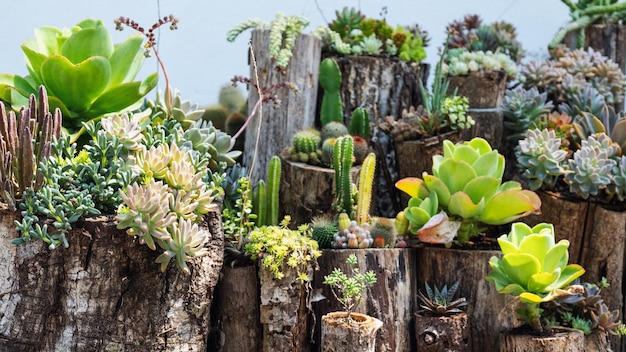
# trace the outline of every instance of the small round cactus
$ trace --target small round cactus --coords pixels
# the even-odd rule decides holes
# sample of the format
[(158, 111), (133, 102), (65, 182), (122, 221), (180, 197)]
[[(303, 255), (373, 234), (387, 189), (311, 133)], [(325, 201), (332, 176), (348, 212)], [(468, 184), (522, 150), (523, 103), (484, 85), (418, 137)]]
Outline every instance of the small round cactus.
[(329, 138), (325, 140), (324, 140), (322, 144), (321, 155), (321, 159), (322, 163), (329, 166), (332, 165), (333, 159), (334, 146), (336, 142), (336, 138)]
[(312, 231), (311, 234), (311, 238), (317, 242), (320, 249), (328, 248), (332, 248), (332, 244), (335, 235), (338, 231), (338, 227), (329, 217), (325, 216), (319, 216), (312, 219), (311, 226)]
[(323, 126), (321, 130), (321, 137), (322, 141), (323, 141), (329, 138), (337, 138), (341, 136), (347, 135), (349, 132), (347, 127), (343, 124), (335, 121), (331, 121)]
[[(374, 239), (374, 243), (375, 247), (382, 248), (391, 248), (395, 247), (396, 242), (397, 238), (397, 233), (395, 227), (394, 220), (389, 218), (377, 217), (374, 221), (370, 229), (370, 236)], [(382, 241), (382, 246), (380, 246), (380, 241)]]
[(359, 136), (353, 136), (354, 145), (353, 148), (353, 153), (355, 161), (355, 164), (361, 164), (367, 156), (369, 152), (369, 145), (367, 141), (363, 138)]

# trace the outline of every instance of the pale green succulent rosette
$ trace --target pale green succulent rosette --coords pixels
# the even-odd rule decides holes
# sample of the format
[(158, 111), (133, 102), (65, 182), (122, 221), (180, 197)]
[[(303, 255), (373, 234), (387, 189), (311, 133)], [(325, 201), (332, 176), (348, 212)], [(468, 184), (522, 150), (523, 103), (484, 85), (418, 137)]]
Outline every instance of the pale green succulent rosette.
[(569, 241), (561, 240), (555, 244), (553, 224), (541, 223), (531, 228), (526, 224), (520, 222), (512, 224), (511, 233), (500, 236), (497, 240), (502, 251), (502, 258), (494, 256), (490, 259), (489, 264), (492, 270), (485, 279), (494, 284), (498, 292), (518, 296), (521, 302), (526, 304), (526, 309), (519, 312), (522, 319), (526, 321), (537, 330), (541, 330), (539, 304), (550, 301), (560, 296), (569, 294), (568, 285), (577, 278), (584, 274), (585, 270), (579, 264), (568, 264), (568, 253)]

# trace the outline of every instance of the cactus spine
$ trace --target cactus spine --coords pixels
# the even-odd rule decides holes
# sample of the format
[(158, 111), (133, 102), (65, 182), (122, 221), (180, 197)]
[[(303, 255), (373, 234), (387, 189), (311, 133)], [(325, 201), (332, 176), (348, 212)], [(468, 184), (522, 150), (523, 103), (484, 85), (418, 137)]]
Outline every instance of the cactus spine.
[(343, 123), (343, 110), (340, 92), (341, 80), (341, 72), (337, 63), (333, 58), (326, 58), (320, 63), (319, 78), (319, 82), (324, 91), (321, 108), (320, 116), (321, 124), (323, 126), (332, 121)]
[(336, 198), (336, 208), (338, 212), (345, 212), (348, 214), (352, 214), (352, 195), (351, 197), (352, 184), (350, 171), (352, 166), (353, 150), (353, 139), (350, 135), (338, 138), (335, 144), (333, 154), (333, 165), (335, 172)]
[(270, 160), (268, 172), (267, 202), (267, 207), (268, 211), (267, 215), (268, 225), (278, 225), (279, 209), (279, 193), (281, 170), (281, 162), (279, 157), (275, 155)]
[(375, 153), (370, 153), (365, 159), (361, 167), (359, 178), (357, 207), (355, 219), (360, 227), (364, 222), (369, 222), (369, 215), (372, 193), (372, 192), (376, 161)]
[(368, 141), (371, 137), (371, 132), (369, 114), (365, 108), (359, 107), (354, 110), (352, 114), (349, 127), (349, 131), (351, 135), (355, 136), (359, 136), (363, 138)]

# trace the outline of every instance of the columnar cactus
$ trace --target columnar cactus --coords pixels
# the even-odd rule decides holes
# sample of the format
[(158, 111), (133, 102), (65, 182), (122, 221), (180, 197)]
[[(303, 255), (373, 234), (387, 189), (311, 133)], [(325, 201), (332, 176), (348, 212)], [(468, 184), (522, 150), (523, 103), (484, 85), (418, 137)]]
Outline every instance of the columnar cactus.
[(351, 215), (353, 206), (352, 193), (352, 184), (350, 171), (352, 166), (353, 150), (353, 140), (351, 136), (344, 136), (337, 139), (334, 147), (333, 156), (333, 165), (335, 173), (335, 197), (336, 195), (335, 204), (336, 212), (345, 212)]
[(370, 218), (370, 213), (369, 215), (371, 201), (374, 177), (376, 162), (376, 158), (374, 153), (370, 153), (365, 159), (362, 164), (359, 177), (357, 207), (355, 219), (358, 225), (361, 225), (366, 222), (369, 222)]
[(354, 110), (351, 117), (349, 128), (349, 133), (354, 136), (359, 136), (365, 139), (365, 140), (369, 140), (371, 136), (370, 118), (367, 109), (360, 107)]
[(324, 91), (321, 108), (320, 117), (322, 126), (323, 126), (332, 121), (343, 123), (343, 109), (340, 92), (341, 81), (342, 79), (340, 69), (336, 61), (332, 58), (326, 58), (320, 63), (319, 78), (319, 82)]

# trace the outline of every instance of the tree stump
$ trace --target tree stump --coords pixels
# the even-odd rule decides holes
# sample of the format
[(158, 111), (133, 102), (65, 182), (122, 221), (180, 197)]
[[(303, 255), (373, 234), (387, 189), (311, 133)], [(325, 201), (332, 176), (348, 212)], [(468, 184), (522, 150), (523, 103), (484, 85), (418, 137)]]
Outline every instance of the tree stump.
[[(579, 199), (570, 199), (563, 197), (558, 194), (539, 190), (538, 194), (542, 202), (542, 214), (526, 217), (526, 222), (531, 225), (543, 222), (552, 223), (555, 228), (555, 235), (557, 240), (566, 239), (570, 241), (569, 252), (570, 263), (576, 263), (582, 265), (586, 271), (581, 280), (597, 284), (604, 276), (610, 284), (610, 288), (602, 290), (601, 294), (606, 304), (611, 310), (619, 309), (623, 318), (625, 305), (623, 288), (624, 280), (624, 252), (626, 248), (626, 209), (620, 208), (612, 208), (608, 206)], [(620, 339), (610, 337), (612, 348), (619, 351)]]
[[(280, 155), (282, 168), (279, 197), (281, 217), (285, 215), (291, 215), (291, 220), (290, 224), (295, 226), (306, 223), (310, 223), (314, 216), (328, 215), (332, 217), (335, 213), (332, 209), (332, 205), (335, 198), (335, 173), (333, 168), (328, 168), (311, 165), (291, 160), (286, 147)], [(352, 167), (351, 172), (353, 182), (357, 183), (361, 166), (357, 165)]]
[(553, 352), (581, 352), (585, 351), (584, 346), (584, 334), (580, 330), (564, 328), (554, 328), (555, 332), (554, 336), (540, 337), (524, 334), (516, 334), (508, 332), (500, 332), (500, 350), (508, 352), (526, 352), (530, 351)]
[[(262, 352), (278, 352), (309, 351), (310, 347), (309, 340), (308, 308), (309, 292), (306, 286), (298, 280), (295, 270), (283, 269), (285, 276), (281, 279), (275, 279), (269, 269), (262, 267), (259, 262), (260, 288), (260, 319), (263, 329)], [(312, 266), (309, 270), (309, 277), (313, 277)]]
[(483, 278), (491, 271), (488, 263), (491, 256), (501, 256), (501, 250), (476, 250), (445, 248), (430, 246), (424, 246), (417, 249), (418, 261), (418, 277), (420, 288), (425, 282), (438, 287), (445, 285), (449, 287), (458, 280), (460, 281), (455, 298), (465, 297), (468, 302), (466, 312), (470, 320), (470, 341), (471, 351), (482, 352), (498, 351), (499, 342), (497, 333), (500, 329), (498, 322), (498, 315), (510, 298), (503, 294), (498, 293), (494, 286)]
[[(377, 283), (367, 288), (362, 301), (355, 311), (380, 319), (383, 323), (382, 328), (377, 332), (376, 341), (376, 352), (401, 351), (415, 351), (414, 327), (412, 323), (413, 314), (418, 308), (416, 270), (418, 261), (415, 249), (411, 248), (371, 249), (324, 249), (322, 256), (318, 258), (319, 268), (315, 273), (313, 284), (314, 289), (321, 288), (321, 293), (327, 299), (314, 303), (314, 310), (318, 321), (324, 314), (344, 310), (339, 302), (335, 299), (329, 286), (323, 284), (323, 278), (337, 268), (345, 272), (349, 272), (353, 269), (347, 265), (346, 261), (349, 255), (354, 253), (357, 257), (359, 270), (363, 273), (372, 270), (377, 278)], [(316, 336), (319, 336), (319, 330), (316, 326)], [(314, 340), (319, 341), (319, 337)]]
[(213, 332), (212, 345), (209, 350), (217, 352), (242, 351), (257, 352), (261, 350), (262, 332), (259, 309), (260, 299), (258, 271), (256, 265), (236, 267), (225, 265), (222, 269), (220, 280), (215, 290), (214, 307), (212, 317)]
[[(344, 117), (344, 123), (348, 126), (353, 110), (359, 107), (366, 108), (369, 114), (372, 131), (371, 145), (377, 157), (376, 176), (376, 191), (372, 208), (373, 214), (386, 217), (395, 217), (397, 200), (392, 198), (395, 196), (393, 180), (397, 178), (393, 140), (386, 134), (378, 129), (378, 125), (386, 116), (391, 115), (397, 117), (401, 116), (402, 110), (411, 106), (419, 106), (422, 102), (421, 98), (420, 81), (426, 86), (430, 67), (428, 64), (407, 63), (397, 58), (377, 56), (332, 56), (337, 62), (341, 70), (342, 78), (340, 92), (343, 105)], [(319, 115), (323, 91), (319, 89), (317, 101), (317, 114), (316, 125), (320, 126)]]
[(470, 108), (468, 114), (476, 121), (476, 126), (464, 133), (464, 139), (469, 140), (475, 137), (481, 137), (487, 140), (491, 145), (495, 149), (499, 148), (503, 133), (503, 113), (501, 109), (507, 84), (507, 75), (502, 71), (480, 71), (476, 72), (471, 72), (467, 75), (448, 77), (450, 83), (448, 90), (448, 94), (452, 94), (457, 89), (456, 96), (464, 96), (468, 98)]
[(347, 312), (332, 312), (322, 316), (321, 328), (322, 352), (376, 352), (376, 333), (383, 325), (382, 321), (373, 317), (359, 313), (350, 313), (351, 323), (347, 317)]
[(585, 349), (584, 347), (585, 352), (613, 352), (610, 346), (610, 341), (609, 343), (608, 335), (605, 331), (595, 330), (590, 334), (585, 336)]
[[(276, 69), (274, 60), (270, 57), (267, 49), (270, 41), (270, 30), (253, 30), (252, 35), (252, 49), (256, 58), (260, 87), (265, 88), (277, 84), (289, 82), (294, 83), (298, 90), (281, 88), (275, 92), (280, 102), (279, 106), (269, 103), (263, 104), (263, 108), (252, 119), (246, 129), (245, 146), (242, 160), (251, 172), (251, 180), (254, 184), (261, 179), (266, 179), (269, 160), (275, 155), (280, 154), (281, 150), (291, 144), (291, 140), (295, 132), (314, 125), (315, 121), (315, 112), (318, 87), (318, 79), (321, 51), (321, 41), (317, 36), (302, 34), (296, 39), (293, 55), (284, 74)], [(259, 99), (258, 92), (251, 87), (248, 98), (248, 108), (250, 113)], [(250, 59), (250, 78), (255, 79), (254, 64)], [(253, 159), (256, 152), (256, 159), (253, 166)]]
[(188, 263), (191, 272), (190, 276), (183, 274), (172, 262), (163, 274), (155, 260), (160, 253), (152, 250), (121, 230), (107, 217), (90, 218), (76, 223), (75, 229), (68, 234), (69, 248), (48, 249), (42, 241), (33, 241), (17, 246), (10, 244), (10, 240), (18, 236), (13, 223), (16, 213), (0, 213), (0, 351), (206, 351), (213, 289), (217, 283), (223, 259), (223, 236), (219, 211), (207, 216), (211, 237), (207, 244), (209, 254)]
[(461, 352), (469, 350), (469, 336), (468, 317), (466, 313), (461, 313), (449, 316), (430, 316), (425, 314), (415, 313), (415, 333), (417, 341), (417, 350), (421, 352), (452, 352), (456, 351)]

